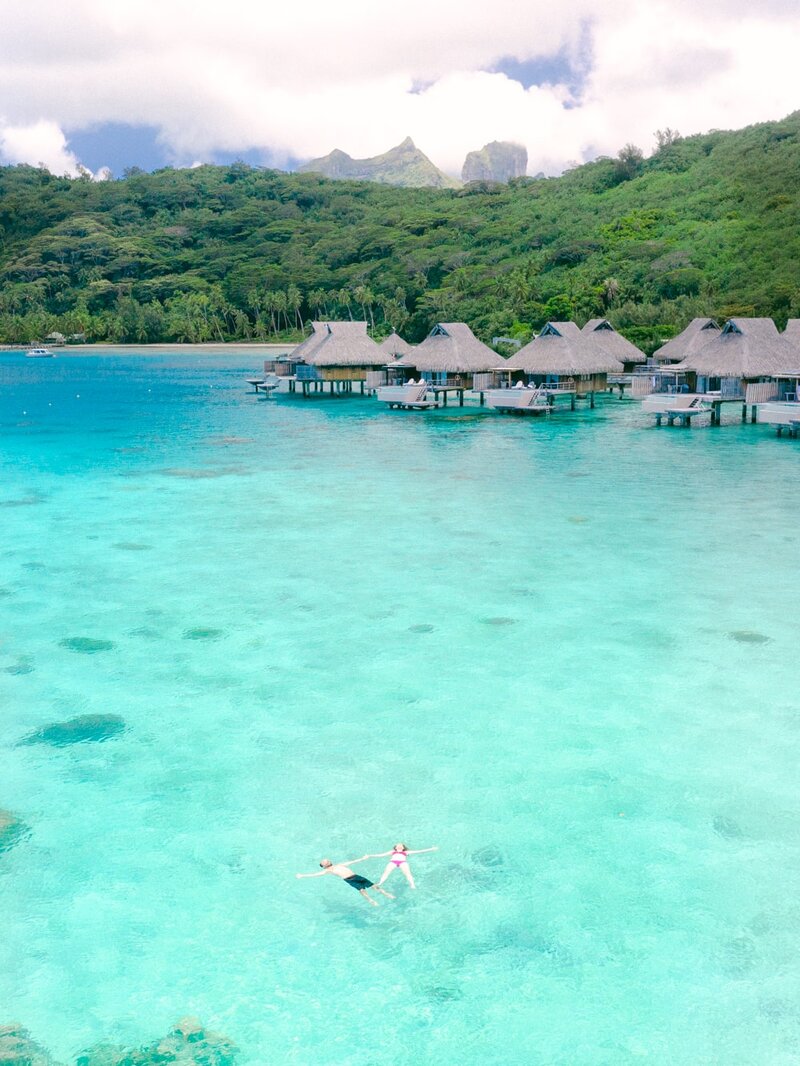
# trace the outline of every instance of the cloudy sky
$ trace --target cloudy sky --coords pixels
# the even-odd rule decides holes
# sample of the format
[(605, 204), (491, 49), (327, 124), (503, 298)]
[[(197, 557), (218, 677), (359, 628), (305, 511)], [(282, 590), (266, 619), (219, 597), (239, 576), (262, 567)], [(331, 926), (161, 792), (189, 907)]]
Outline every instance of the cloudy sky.
[(800, 107), (800, 68), (795, 53), (800, 31), (800, 3), (790, 0), (608, 0), (492, 0), (404, 0), (403, 4), (360, 0), (282, 0), (44, 0), (4, 1), (0, 42), (0, 162), (43, 163), (56, 173), (74, 172), (79, 162), (97, 174), (104, 165), (119, 175), (125, 166), (155, 167), (241, 159), (284, 167), (339, 147), (358, 157), (382, 152), (408, 135), (443, 169), (458, 175), (466, 152), (497, 138), (519, 141), (528, 148), (530, 173), (556, 173), (570, 164), (617, 151), (627, 141), (651, 150), (654, 130), (670, 126), (685, 134), (779, 118)]

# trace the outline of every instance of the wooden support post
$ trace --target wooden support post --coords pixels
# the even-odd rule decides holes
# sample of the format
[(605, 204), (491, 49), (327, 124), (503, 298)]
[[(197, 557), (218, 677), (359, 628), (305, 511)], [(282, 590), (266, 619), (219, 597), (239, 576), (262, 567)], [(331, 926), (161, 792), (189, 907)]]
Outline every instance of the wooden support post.
[(595, 404), (595, 397), (594, 390), (592, 390), (589, 395), (590, 401), (590, 408), (594, 410)]
[(459, 392), (459, 406), (463, 407), (464, 405), (464, 391), (462, 388)]
[(448, 398), (447, 391), (445, 388), (442, 393), (443, 399), (443, 406), (447, 406), (448, 402)]
[(576, 405), (576, 398), (575, 393), (571, 393), (570, 396), (571, 403), (570, 406), (571, 411), (575, 411)]
[(745, 401), (742, 406), (742, 413), (741, 418), (742, 422), (746, 422), (747, 418), (747, 405)]
[(776, 428), (777, 432), (777, 436), (780, 437), (782, 436), (782, 431), (783, 427), (779, 424)]
[(365, 384), (363, 380), (360, 383), (360, 391), (361, 395), (364, 395), (365, 389)]
[(484, 406), (485, 402), (485, 395), (483, 391), (482, 390), (479, 394), (479, 406)]
[(751, 424), (757, 424), (757, 405), (752, 403), (751, 408)]
[(661, 413), (657, 413), (655, 417), (656, 417), (656, 425), (657, 427), (661, 427), (662, 423), (662, 417), (663, 417)]

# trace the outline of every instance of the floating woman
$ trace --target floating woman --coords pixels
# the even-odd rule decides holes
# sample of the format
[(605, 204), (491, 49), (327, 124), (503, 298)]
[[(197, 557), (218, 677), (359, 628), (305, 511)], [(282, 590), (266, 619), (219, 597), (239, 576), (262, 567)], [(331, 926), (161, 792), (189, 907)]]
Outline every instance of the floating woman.
[(380, 887), (395, 870), (400, 869), (403, 873), (412, 889), (416, 888), (408, 860), (408, 855), (414, 855), (438, 850), (438, 847), (423, 849), (409, 850), (405, 844), (397, 843), (391, 852), (372, 854), (368, 858), (389, 857), (389, 861), (376, 887)]

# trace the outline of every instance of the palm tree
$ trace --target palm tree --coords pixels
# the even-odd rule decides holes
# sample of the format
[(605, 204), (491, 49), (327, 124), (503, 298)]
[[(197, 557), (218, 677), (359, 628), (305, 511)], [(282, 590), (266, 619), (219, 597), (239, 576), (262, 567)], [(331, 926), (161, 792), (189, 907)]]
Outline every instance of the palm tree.
[(610, 277), (603, 280), (601, 284), (601, 297), (606, 308), (613, 304), (620, 294), (620, 285), (616, 278)]
[(350, 292), (345, 288), (343, 288), (337, 292), (337, 298), (342, 305), (346, 308), (349, 318), (352, 322), (353, 318), (351, 304)]
[(277, 322), (280, 330), (281, 315), (284, 321), (284, 328), (288, 330), (289, 326), (287, 313), (288, 303), (286, 291), (278, 290), (273, 295), (273, 303), (277, 317)]
[(326, 300), (326, 294), (324, 290), (320, 289), (314, 289), (309, 291), (307, 298), (309, 309), (313, 312), (315, 318), (320, 319), (320, 314), (323, 310), (327, 315)]
[(292, 283), (287, 290), (287, 305), (294, 313), (295, 319), (295, 323), (298, 329), (302, 330), (302, 319), (300, 314), (300, 310), (303, 302), (303, 297), (299, 288)]
[(361, 283), (354, 291), (354, 297), (361, 306), (364, 319), (366, 320), (368, 311), (373, 333), (374, 331), (374, 320), (372, 308), (375, 297), (367, 285)]

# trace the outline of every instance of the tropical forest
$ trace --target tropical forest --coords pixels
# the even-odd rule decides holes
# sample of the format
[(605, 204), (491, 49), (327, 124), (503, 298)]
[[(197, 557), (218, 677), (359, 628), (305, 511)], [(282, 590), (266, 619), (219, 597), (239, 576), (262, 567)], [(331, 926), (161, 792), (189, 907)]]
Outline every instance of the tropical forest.
[(485, 342), (500, 337), (525, 340), (547, 321), (607, 317), (633, 342), (649, 352), (696, 317), (772, 316), (781, 327), (788, 317), (800, 316), (800, 112), (780, 121), (684, 138), (672, 130), (658, 131), (652, 155), (633, 145), (555, 177), (517, 178), (507, 184), (475, 182), (458, 189), (406, 188), (250, 167), (244, 163), (145, 172), (133, 167), (114, 180), (57, 177), (45, 169), (22, 165), (0, 168), (0, 343), (27, 344), (57, 332), (72, 340), (129, 343), (297, 340), (313, 319), (354, 318), (365, 320), (376, 339), (395, 329), (412, 342), (420, 340), (437, 321), (466, 321)]

